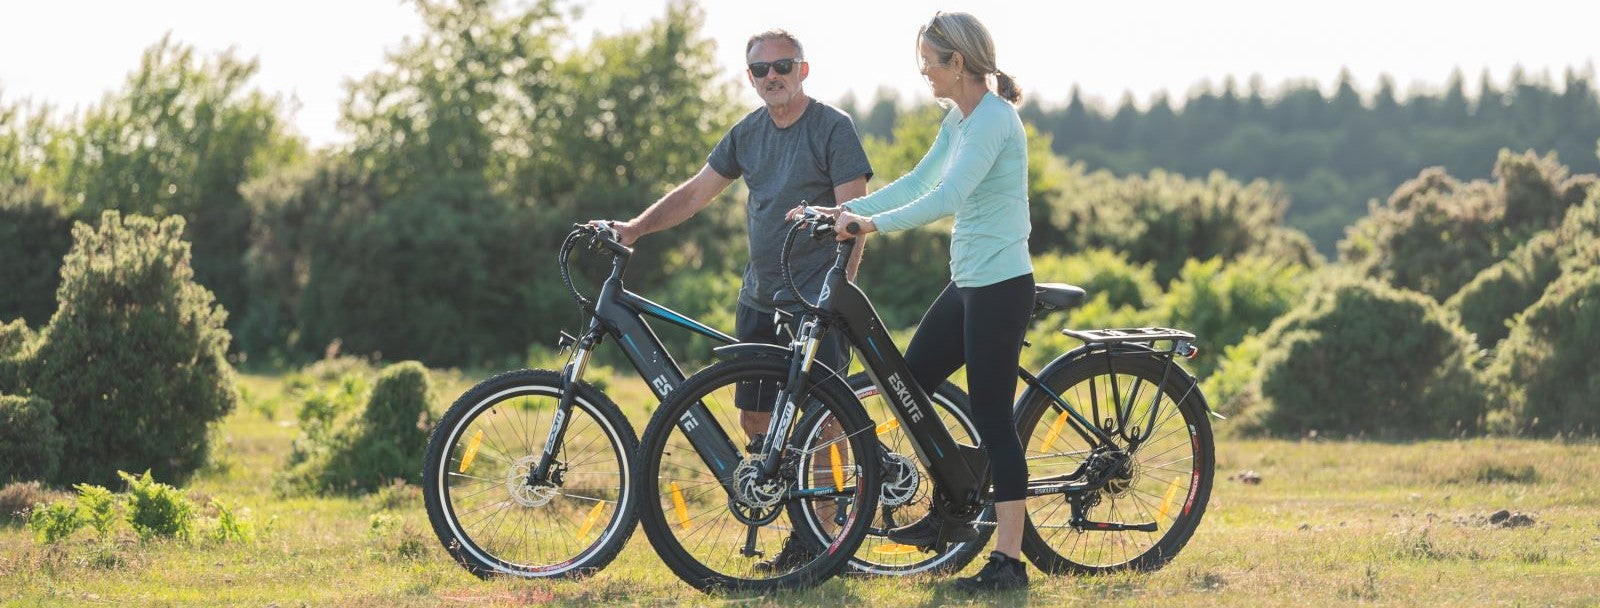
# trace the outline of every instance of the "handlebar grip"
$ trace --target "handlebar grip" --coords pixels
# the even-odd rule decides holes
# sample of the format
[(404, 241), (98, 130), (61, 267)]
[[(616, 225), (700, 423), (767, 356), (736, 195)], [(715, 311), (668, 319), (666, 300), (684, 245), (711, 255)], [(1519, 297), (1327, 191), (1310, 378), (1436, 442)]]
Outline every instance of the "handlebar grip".
[(857, 235), (861, 233), (862, 228), (859, 222), (855, 221), (850, 221), (845, 227), (846, 232), (853, 235)]

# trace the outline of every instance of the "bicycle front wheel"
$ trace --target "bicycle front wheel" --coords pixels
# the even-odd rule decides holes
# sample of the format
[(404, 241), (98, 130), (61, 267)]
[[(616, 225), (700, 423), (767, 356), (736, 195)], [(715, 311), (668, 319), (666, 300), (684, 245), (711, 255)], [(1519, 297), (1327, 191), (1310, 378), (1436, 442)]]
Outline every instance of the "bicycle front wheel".
[[(688, 378), (660, 407), (642, 435), (639, 472), (640, 518), (646, 534), (664, 562), (679, 577), (700, 590), (760, 591), (811, 586), (839, 572), (864, 538), (877, 502), (879, 475), (877, 466), (858, 466), (841, 456), (870, 453), (877, 448), (870, 424), (852, 395), (837, 380), (815, 385), (799, 402), (806, 411), (824, 411), (839, 424), (837, 441), (826, 445), (803, 446), (803, 438), (790, 430), (775, 476), (761, 474), (758, 455), (743, 453), (752, 440), (742, 430), (734, 404), (735, 388), (745, 383), (785, 384), (790, 360), (772, 356), (742, 356), (718, 363)], [(819, 543), (803, 532), (793, 541), (797, 528), (787, 514), (795, 502), (809, 503), (805, 510), (824, 512), (836, 524), (821, 533)], [(807, 543), (811, 548), (796, 559), (777, 559), (785, 542)], [(819, 476), (803, 469), (821, 460), (829, 464), (827, 474)], [(722, 462), (714, 453), (738, 454), (739, 462)], [(695, 443), (715, 440), (726, 445), (704, 450)]]
[(562, 393), (560, 373), (548, 370), (521, 370), (500, 374), (469, 389), (448, 410), (430, 436), (424, 470), (424, 492), (427, 511), (436, 535), (459, 564), (477, 576), (505, 575), (529, 578), (567, 577), (592, 573), (614, 560), (636, 524), (636, 507), (629, 475), (637, 444), (633, 429), (621, 411), (604, 394), (585, 383), (578, 383), (550, 473), (544, 481), (529, 478), (546, 445)]
[[(1032, 480), (1080, 472), (1080, 479), (1107, 479), (1105, 486), (1080, 497), (1085, 522), (1074, 522), (1072, 501), (1062, 493), (1035, 497), (1027, 501), (1028, 518), (1022, 549), (1039, 569), (1054, 574), (1157, 569), (1172, 559), (1192, 536), (1205, 510), (1214, 476), (1213, 440), (1205, 403), (1193, 378), (1176, 366), (1153, 356), (1123, 354), (1110, 361), (1103, 355), (1090, 355), (1040, 380), (1062, 400), (1037, 392), (1019, 407), (1017, 420)], [(1116, 439), (1109, 445), (1095, 445), (1078, 433), (1065, 407), (1072, 407)], [(1140, 525), (1156, 529), (1148, 531), (1097, 526), (1093, 523)]]

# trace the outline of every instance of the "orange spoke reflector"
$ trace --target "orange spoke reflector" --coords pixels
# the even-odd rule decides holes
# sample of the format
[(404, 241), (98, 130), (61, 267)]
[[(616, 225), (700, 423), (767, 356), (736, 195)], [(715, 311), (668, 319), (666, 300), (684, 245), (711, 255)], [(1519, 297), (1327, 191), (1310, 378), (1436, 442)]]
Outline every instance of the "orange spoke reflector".
[(882, 435), (898, 428), (899, 427), (899, 423), (897, 419), (891, 419), (877, 426), (874, 432), (878, 435)]
[(1049, 430), (1041, 449), (1046, 451), (1050, 449), (1054, 442), (1059, 436), (1063, 429), (1068, 417), (1067, 413), (1064, 410), (1057, 418)]
[(581, 540), (586, 537), (587, 533), (596, 522), (602, 511), (606, 503), (604, 502), (598, 502), (592, 510), (588, 513), (584, 522), (577, 534), (578, 539)]
[(1164, 497), (1159, 510), (1158, 520), (1165, 520), (1173, 499), (1174, 498), (1181, 480), (1181, 475), (1173, 479)]
[(842, 492), (844, 481), (844, 477), (841, 454), (836, 443), (829, 445), (830, 451), (830, 459), (833, 477), (836, 491)]
[(894, 555), (913, 553), (919, 551), (918, 547), (902, 544), (888, 544), (873, 548), (872, 553)]
[(481, 443), (483, 438), (483, 430), (478, 430), (470, 441), (461, 461), (458, 472), (465, 473), (474, 459)]
[(681, 528), (688, 530), (690, 525), (687, 507), (680, 489), (676, 482), (671, 482), (670, 487), (671, 495), (674, 508), (680, 522)]

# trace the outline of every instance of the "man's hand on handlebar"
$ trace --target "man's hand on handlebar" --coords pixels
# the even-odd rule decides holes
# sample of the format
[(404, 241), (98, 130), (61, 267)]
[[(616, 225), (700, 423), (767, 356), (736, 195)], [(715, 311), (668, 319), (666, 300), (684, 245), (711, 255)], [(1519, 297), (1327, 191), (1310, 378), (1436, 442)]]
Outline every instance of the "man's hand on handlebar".
[(830, 218), (837, 217), (842, 210), (838, 207), (818, 207), (802, 204), (790, 210), (786, 215), (786, 221), (796, 221), (802, 219), (808, 212), (812, 214)]
[(598, 230), (610, 233), (613, 238), (626, 247), (632, 247), (640, 235), (631, 222), (606, 220), (592, 220), (586, 223)]

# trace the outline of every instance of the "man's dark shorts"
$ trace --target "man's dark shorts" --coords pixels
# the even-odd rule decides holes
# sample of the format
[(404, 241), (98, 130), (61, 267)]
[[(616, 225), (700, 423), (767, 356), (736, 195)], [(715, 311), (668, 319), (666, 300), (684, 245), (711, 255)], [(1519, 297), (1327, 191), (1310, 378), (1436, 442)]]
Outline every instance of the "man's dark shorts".
[[(774, 323), (772, 312), (763, 312), (741, 303), (737, 309), (736, 318), (735, 337), (742, 343), (764, 343), (788, 347), (795, 327), (790, 327), (790, 332), (780, 333)], [(736, 389), (735, 406), (741, 410), (761, 412), (773, 412), (777, 387), (769, 382), (741, 382)], [(830, 331), (818, 345), (816, 360), (841, 374), (845, 373), (849, 360), (849, 346), (840, 331)], [(790, 319), (797, 324), (799, 316)]]

